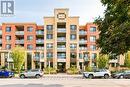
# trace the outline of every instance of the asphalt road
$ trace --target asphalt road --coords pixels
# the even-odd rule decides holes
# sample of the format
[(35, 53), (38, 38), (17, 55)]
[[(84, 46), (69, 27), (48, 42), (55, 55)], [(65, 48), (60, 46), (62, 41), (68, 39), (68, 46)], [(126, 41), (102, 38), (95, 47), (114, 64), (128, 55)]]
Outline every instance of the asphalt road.
[(24, 79), (14, 78), (4, 79), (0, 79), (0, 87), (130, 87), (130, 79), (84, 79), (80, 76), (68, 76), (70, 77), (66, 76), (45, 76), (47, 77), (36, 79), (33, 78), (29, 79)]

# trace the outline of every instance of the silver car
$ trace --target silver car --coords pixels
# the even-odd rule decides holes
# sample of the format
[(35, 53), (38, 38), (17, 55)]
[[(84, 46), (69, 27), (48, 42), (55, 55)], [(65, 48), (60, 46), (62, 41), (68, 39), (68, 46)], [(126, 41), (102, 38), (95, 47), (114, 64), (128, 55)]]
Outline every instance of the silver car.
[(35, 70), (30, 70), (22, 73), (20, 74), (20, 78), (27, 78), (32, 77), (39, 78), (43, 76), (43, 72), (39, 69), (33, 69)]

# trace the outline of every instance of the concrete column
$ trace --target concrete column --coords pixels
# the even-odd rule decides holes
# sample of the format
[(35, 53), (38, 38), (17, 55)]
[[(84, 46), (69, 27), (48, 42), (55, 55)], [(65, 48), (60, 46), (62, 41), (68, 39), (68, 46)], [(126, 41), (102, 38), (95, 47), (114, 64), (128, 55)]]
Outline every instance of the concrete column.
[(1, 53), (1, 66), (5, 66), (5, 62), (4, 53)]
[(32, 64), (31, 62), (32, 66), (32, 69), (35, 69), (35, 64), (33, 60), (34, 54), (32, 51), (32, 56), (31, 60)]
[(25, 58), (25, 66), (24, 64), (25, 68), (24, 66), (25, 70), (27, 70), (27, 53), (26, 51)]

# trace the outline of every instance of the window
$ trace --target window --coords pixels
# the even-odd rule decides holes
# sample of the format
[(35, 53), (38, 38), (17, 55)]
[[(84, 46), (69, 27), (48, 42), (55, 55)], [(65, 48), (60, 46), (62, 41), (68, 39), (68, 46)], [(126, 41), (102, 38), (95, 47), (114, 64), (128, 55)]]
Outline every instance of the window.
[(53, 48), (53, 44), (51, 43), (47, 43), (46, 47), (47, 45), (47, 48)]
[(51, 34), (47, 34), (47, 39), (52, 39), (53, 37), (53, 35)]
[(27, 40), (31, 41), (32, 39), (33, 41), (33, 37), (34, 36), (31, 35), (27, 36)]
[(52, 30), (53, 29), (53, 25), (47, 25), (47, 30)]
[(6, 47), (6, 49), (11, 49), (11, 44), (7, 44)]
[(29, 44), (28, 43), (27, 48), (28, 50), (32, 50), (33, 49), (33, 45)]
[(6, 27), (6, 32), (11, 32), (11, 27)]
[(48, 52), (47, 54), (47, 58), (53, 57), (53, 53), (52, 52)]
[(71, 40), (75, 40), (76, 38), (76, 34), (71, 34), (70, 37)]
[(66, 53), (58, 53), (57, 55), (58, 59), (65, 59), (66, 57)]
[(96, 40), (96, 36), (90, 36), (90, 42), (95, 42)]
[(96, 50), (96, 46), (95, 45), (91, 45), (90, 48), (93, 52), (94, 51)]
[(92, 53), (91, 56), (92, 59), (96, 59), (97, 55), (96, 53)]
[(33, 30), (33, 27), (27, 27), (27, 31), (30, 32), (34, 31)]
[(79, 58), (82, 59), (83, 58), (82, 53), (79, 53)]
[(96, 32), (96, 27), (91, 27), (90, 30), (90, 32)]
[(76, 30), (77, 26), (75, 25), (70, 25), (70, 29), (72, 30)]
[(70, 44), (70, 48), (76, 48), (76, 44)]
[(9, 35), (7, 35), (6, 38), (6, 40), (11, 40), (11, 36)]

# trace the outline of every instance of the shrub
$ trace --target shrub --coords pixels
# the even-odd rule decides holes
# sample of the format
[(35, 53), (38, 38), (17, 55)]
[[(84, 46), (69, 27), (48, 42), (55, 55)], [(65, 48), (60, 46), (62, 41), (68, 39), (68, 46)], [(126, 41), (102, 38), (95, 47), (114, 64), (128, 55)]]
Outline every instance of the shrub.
[(91, 72), (92, 70), (93, 69), (89, 66), (86, 66), (85, 69), (85, 71)]
[(73, 66), (67, 69), (67, 74), (78, 74), (79, 72), (79, 71), (76, 66)]
[(56, 74), (57, 72), (55, 68), (49, 67), (51, 68), (47, 67), (45, 68), (44, 69), (44, 74)]

